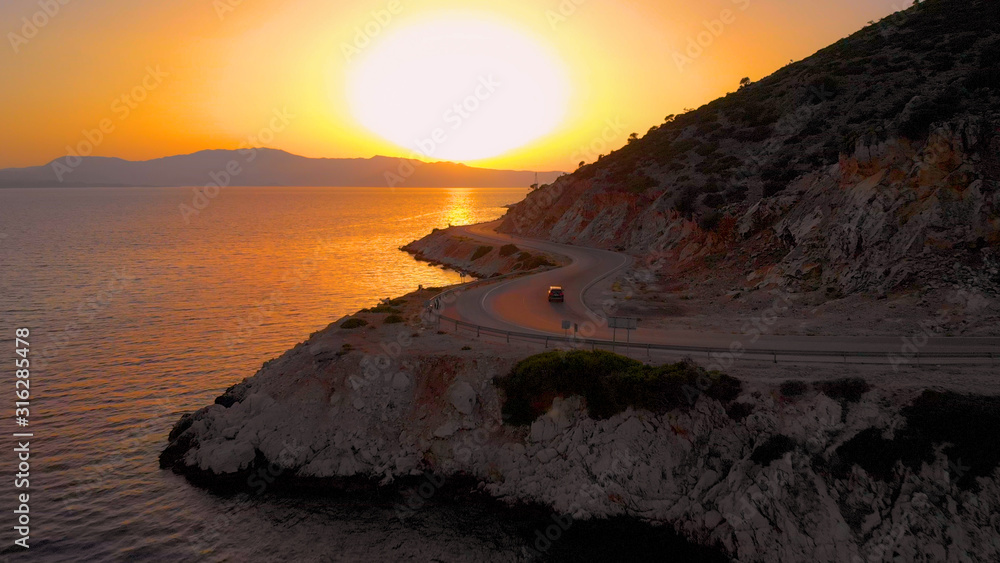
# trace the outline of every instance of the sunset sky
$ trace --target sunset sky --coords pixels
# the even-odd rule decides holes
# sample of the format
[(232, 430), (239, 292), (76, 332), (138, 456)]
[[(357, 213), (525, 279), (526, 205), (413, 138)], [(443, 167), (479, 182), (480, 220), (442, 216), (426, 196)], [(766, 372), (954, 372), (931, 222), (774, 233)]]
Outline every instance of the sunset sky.
[(67, 147), (93, 140), (94, 154), (139, 160), (212, 148), (236, 148), (245, 144), (274, 147), (310, 157), (422, 156), (431, 160), (457, 160), (480, 166), (528, 169), (566, 170), (623, 144), (630, 132), (643, 133), (666, 115), (701, 105), (736, 88), (741, 77), (760, 78), (910, 4), (909, 0), (843, 0), (839, 2), (803, 2), (799, 0), (504, 0), (374, 0), (143, 0), (5, 0), (0, 6), (5, 43), (0, 50), (0, 97), (5, 135), (0, 138), (0, 167), (40, 165), (67, 154)]

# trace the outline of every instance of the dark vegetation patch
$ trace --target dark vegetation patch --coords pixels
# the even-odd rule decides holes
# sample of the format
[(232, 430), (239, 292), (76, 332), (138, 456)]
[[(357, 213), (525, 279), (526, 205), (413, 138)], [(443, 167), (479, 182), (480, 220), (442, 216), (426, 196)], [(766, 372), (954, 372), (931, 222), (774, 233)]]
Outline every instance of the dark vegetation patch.
[(361, 312), (370, 313), (387, 314), (400, 313), (399, 305), (400, 306), (406, 303), (406, 299), (398, 298), (393, 300), (384, 301), (373, 307), (361, 310)]
[(862, 378), (845, 378), (830, 381), (818, 382), (814, 384), (815, 388), (832, 399), (849, 403), (855, 403), (859, 401), (863, 395), (871, 389), (870, 385)]
[(493, 250), (493, 246), (479, 246), (473, 254), (471, 258), (472, 261), (475, 261), (483, 257), (488, 254)]
[(384, 319), (384, 324), (398, 324), (404, 322), (404, 317), (398, 314), (392, 314)]
[(729, 418), (735, 421), (741, 422), (754, 411), (754, 406), (749, 403), (734, 402), (728, 407), (726, 411)]
[(750, 457), (751, 461), (763, 467), (768, 466), (771, 462), (781, 458), (788, 452), (794, 450), (796, 446), (795, 442), (789, 437), (784, 435), (773, 435), (756, 447)]
[(368, 325), (368, 321), (364, 319), (360, 318), (352, 318), (347, 320), (340, 325), (340, 328), (345, 329), (351, 329), (363, 327)]
[(907, 423), (891, 440), (884, 438), (880, 430), (873, 428), (866, 429), (838, 448), (833, 465), (834, 473), (844, 478), (855, 463), (877, 479), (888, 480), (893, 478), (897, 462), (917, 471), (922, 464), (933, 462), (935, 449), (941, 445), (952, 466), (952, 478), (957, 479), (959, 488), (970, 489), (975, 483), (975, 478), (991, 475), (1000, 461), (1000, 397), (987, 397), (927, 390), (901, 412)]
[(921, 140), (927, 137), (931, 125), (935, 123), (945, 121), (958, 113), (962, 107), (962, 96), (956, 89), (950, 88), (932, 99), (922, 100), (913, 107), (911, 113), (900, 123), (899, 130), (900, 134), (912, 140)]
[(782, 383), (779, 388), (781, 395), (785, 397), (796, 397), (805, 394), (808, 389), (808, 386), (805, 382), (789, 380)]
[(621, 516), (605, 519), (574, 520), (571, 516), (561, 516), (544, 507), (536, 505), (520, 505), (509, 509), (509, 520), (514, 526), (514, 534), (525, 542), (524, 555), (526, 561), (563, 562), (580, 563), (618, 561), (640, 562), (655, 561), (678, 561), (708, 563), (724, 563), (731, 561), (721, 546), (701, 546), (689, 540), (669, 526), (654, 526), (635, 517)]
[(718, 227), (723, 215), (719, 211), (715, 210), (707, 213), (700, 218), (698, 223), (700, 228), (705, 231), (715, 232)]
[(532, 255), (526, 252), (521, 252), (517, 258), (520, 262), (520, 269), (525, 270), (531, 270), (539, 267), (554, 266), (546, 257), (538, 255)]
[(691, 363), (684, 362), (654, 367), (626, 357), (604, 351), (553, 351), (532, 356), (520, 361), (507, 376), (494, 378), (494, 384), (504, 392), (505, 398), (502, 411), (505, 422), (512, 425), (527, 425), (549, 410), (554, 398), (578, 395), (585, 399), (590, 417), (606, 419), (631, 407), (661, 414), (677, 408), (688, 409), (701, 393), (727, 404), (737, 397), (742, 387), (741, 381), (718, 372), (709, 372)]
[(513, 244), (506, 244), (501, 247), (498, 254), (502, 257), (508, 257), (518, 252), (519, 252), (519, 248)]

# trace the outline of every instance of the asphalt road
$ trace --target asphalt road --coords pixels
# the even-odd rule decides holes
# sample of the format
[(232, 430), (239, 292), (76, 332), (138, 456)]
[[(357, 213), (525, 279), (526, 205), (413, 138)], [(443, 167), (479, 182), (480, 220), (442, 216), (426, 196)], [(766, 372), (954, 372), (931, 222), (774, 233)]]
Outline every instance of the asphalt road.
[[(750, 350), (776, 350), (783, 353), (852, 352), (882, 353), (905, 356), (914, 350), (920, 353), (975, 354), (994, 353), (1000, 362), (1000, 338), (954, 337), (925, 337), (919, 334), (892, 336), (811, 336), (755, 335), (752, 330), (744, 334), (743, 327), (734, 327), (735, 334), (719, 334), (682, 330), (655, 330), (642, 327), (628, 334), (623, 330), (614, 331), (608, 327), (603, 312), (593, 310), (584, 303), (585, 294), (627, 266), (631, 259), (626, 255), (610, 251), (499, 234), (493, 230), (500, 222), (460, 227), (465, 235), (495, 246), (512, 243), (523, 249), (536, 250), (567, 257), (572, 263), (560, 268), (469, 289), (461, 293), (457, 300), (442, 310), (443, 316), (494, 329), (544, 335), (563, 336), (562, 322), (567, 319), (578, 328), (580, 337), (610, 341), (616, 335), (618, 341), (629, 339), (634, 343), (730, 349), (735, 346)], [(565, 303), (550, 303), (547, 299), (548, 288), (553, 285), (563, 286)], [(917, 347), (908, 348), (907, 340)]]

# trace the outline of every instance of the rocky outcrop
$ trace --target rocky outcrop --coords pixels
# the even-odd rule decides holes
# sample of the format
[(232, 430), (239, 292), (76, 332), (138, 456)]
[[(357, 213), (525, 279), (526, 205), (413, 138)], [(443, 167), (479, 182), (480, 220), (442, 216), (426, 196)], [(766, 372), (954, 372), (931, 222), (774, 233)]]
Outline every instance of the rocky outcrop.
[[(711, 256), (724, 258), (740, 247), (769, 247), (772, 258), (748, 271), (746, 288), (792, 287), (800, 291), (833, 286), (842, 294), (860, 291), (881, 294), (906, 285), (960, 285), (1000, 297), (1000, 186), (986, 174), (1000, 142), (982, 119), (968, 118), (941, 125), (921, 144), (898, 138), (867, 144), (862, 138), (851, 155), (842, 157), (839, 163), (802, 176), (776, 195), (729, 209), (716, 225), (707, 227), (663, 205), (670, 191), (653, 200), (633, 194), (604, 193), (599, 185), (580, 190), (558, 183), (514, 206), (500, 229), (564, 242), (614, 248), (640, 256), (645, 263), (661, 262), (659, 270), (690, 273)], [(733, 269), (745, 270), (747, 264), (734, 262)]]
[(546, 253), (520, 248), (515, 244), (499, 244), (480, 241), (453, 227), (445, 229), (436, 229), (428, 235), (400, 248), (413, 255), (416, 259), (471, 274), (480, 278), (485, 278), (519, 272), (525, 272), (553, 266), (564, 262), (563, 258)]
[(546, 414), (527, 427), (505, 426), (501, 412), (502, 398), (492, 380), (509, 372), (515, 359), (487, 351), (435, 352), (461, 343), (429, 330), (395, 324), (358, 332), (332, 326), (262, 367), (257, 374), (230, 389), (214, 404), (180, 420), (161, 459), (163, 466), (207, 480), (245, 480), (248, 487), (262, 486), (256, 475), (263, 466), (273, 474), (300, 479), (361, 479), (384, 485), (430, 473), (434, 492), (448, 482), (471, 480), (489, 495), (511, 503), (540, 503), (575, 521), (620, 515), (671, 527), (705, 545), (719, 544), (739, 561), (879, 561), (900, 554), (920, 554), (928, 560), (993, 560), (1000, 556), (1000, 475), (996, 471), (974, 479), (974, 489), (959, 487), (962, 465), (938, 450), (934, 460), (911, 467), (897, 464), (891, 476), (871, 475), (858, 466), (836, 461), (843, 444), (870, 428), (890, 437), (906, 425), (900, 412), (919, 392), (872, 390), (854, 398), (834, 397), (801, 385), (792, 398), (763, 385), (748, 386), (729, 408), (696, 392), (690, 407), (659, 415), (630, 409), (605, 420), (590, 419), (580, 397), (556, 398)]

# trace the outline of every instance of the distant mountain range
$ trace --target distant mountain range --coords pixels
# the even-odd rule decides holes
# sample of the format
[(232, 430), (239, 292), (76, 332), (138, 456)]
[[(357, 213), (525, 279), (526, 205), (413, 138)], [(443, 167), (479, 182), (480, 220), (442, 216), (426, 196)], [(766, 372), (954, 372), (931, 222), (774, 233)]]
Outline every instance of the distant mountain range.
[[(0, 169), (0, 187), (91, 187), (202, 186), (212, 184), (235, 186), (340, 186), (373, 187), (527, 187), (536, 182), (536, 172), (476, 168), (449, 162), (430, 163), (393, 157), (377, 156), (368, 159), (308, 158), (273, 149), (258, 148), (237, 150), (209, 150), (145, 161), (129, 161), (119, 158), (97, 157), (63, 157), (43, 166)], [(562, 172), (537, 172), (537, 181), (541, 184), (553, 182)]]

